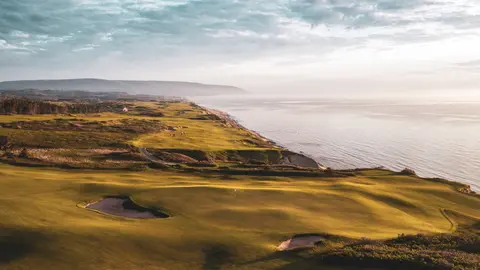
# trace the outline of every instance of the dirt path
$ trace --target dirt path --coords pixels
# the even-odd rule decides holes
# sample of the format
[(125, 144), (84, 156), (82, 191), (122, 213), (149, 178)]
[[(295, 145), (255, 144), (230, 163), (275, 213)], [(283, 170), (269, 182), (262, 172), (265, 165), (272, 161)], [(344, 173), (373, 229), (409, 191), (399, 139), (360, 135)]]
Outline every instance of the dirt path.
[(138, 148), (138, 149), (140, 153), (141, 154), (150, 161), (155, 162), (164, 162), (162, 161), (151, 154), (145, 149), (147, 148)]
[(440, 209), (441, 214), (448, 220), (451, 225), (450, 230), (451, 232), (455, 232), (457, 230), (458, 226), (456, 222), (450, 218), (450, 217), (446, 211), (448, 209)]

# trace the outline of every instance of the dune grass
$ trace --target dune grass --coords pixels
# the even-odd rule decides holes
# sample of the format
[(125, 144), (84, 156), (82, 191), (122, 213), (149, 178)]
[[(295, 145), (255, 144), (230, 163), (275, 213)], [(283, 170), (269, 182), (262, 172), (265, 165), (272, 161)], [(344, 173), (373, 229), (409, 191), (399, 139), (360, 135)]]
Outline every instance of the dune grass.
[[(442, 211), (457, 213), (451, 217), (480, 217), (480, 198), (457, 191), (454, 185), (374, 170), (358, 172), (357, 176), (348, 178), (256, 177), (193, 174), (151, 171), (142, 172), (94, 171), (76, 171), (30, 168), (0, 165), (0, 182), (2, 193), (0, 200), (1, 248), (0, 265), (2, 269), (251, 269), (286, 269), (300, 264), (289, 253), (277, 255), (276, 245), (297, 233), (327, 233), (356, 238), (364, 237), (379, 239), (395, 237), (399, 234), (452, 232), (456, 228)], [(173, 217), (163, 220), (135, 220), (102, 215), (76, 206), (84, 202), (96, 200), (109, 195), (128, 195), (141, 205), (160, 209)], [(301, 268), (318, 270), (318, 262), (307, 262)]]

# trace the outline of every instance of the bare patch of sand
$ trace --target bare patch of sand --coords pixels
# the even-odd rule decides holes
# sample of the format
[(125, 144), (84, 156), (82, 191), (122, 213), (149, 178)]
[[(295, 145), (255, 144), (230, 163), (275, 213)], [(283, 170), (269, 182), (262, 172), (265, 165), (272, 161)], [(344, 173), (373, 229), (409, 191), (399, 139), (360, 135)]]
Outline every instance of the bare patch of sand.
[(321, 241), (325, 239), (324, 238), (320, 236), (315, 236), (309, 235), (311, 236), (296, 236), (281, 243), (278, 247), (279, 251), (284, 251), (296, 249), (301, 248), (309, 248), (314, 247), (316, 243)]
[(164, 218), (168, 218), (168, 215), (159, 211), (147, 208), (139, 205), (134, 202), (130, 197), (124, 196), (112, 196), (110, 197), (106, 197), (103, 199), (94, 203), (89, 204), (85, 207), (88, 209), (95, 210), (99, 212), (116, 216), (131, 218), (143, 219)]

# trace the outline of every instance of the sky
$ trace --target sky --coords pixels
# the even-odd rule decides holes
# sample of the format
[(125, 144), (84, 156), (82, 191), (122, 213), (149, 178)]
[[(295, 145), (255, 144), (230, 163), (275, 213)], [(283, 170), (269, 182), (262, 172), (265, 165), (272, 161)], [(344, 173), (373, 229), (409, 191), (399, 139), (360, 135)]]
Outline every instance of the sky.
[(83, 78), (193, 81), (206, 83), (235, 85), (251, 91), (268, 92), (364, 91), (377, 93), (429, 91), (433, 93), (440, 91), (479, 93), (480, 79), (480, 3), (476, 0), (217, 0), (0, 0), (0, 80)]

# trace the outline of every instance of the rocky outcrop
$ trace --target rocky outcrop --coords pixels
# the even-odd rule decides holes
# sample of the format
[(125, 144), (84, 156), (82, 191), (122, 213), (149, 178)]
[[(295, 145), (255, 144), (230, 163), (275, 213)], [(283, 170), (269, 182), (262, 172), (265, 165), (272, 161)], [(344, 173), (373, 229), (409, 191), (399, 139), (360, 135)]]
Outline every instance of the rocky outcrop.
[(297, 166), (305, 168), (312, 168), (317, 169), (322, 168), (322, 166), (318, 164), (315, 160), (302, 154), (292, 152), (288, 151), (283, 151), (282, 154), (283, 157), (279, 164), (292, 165)]

